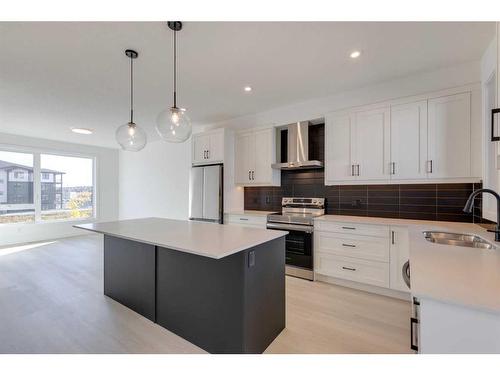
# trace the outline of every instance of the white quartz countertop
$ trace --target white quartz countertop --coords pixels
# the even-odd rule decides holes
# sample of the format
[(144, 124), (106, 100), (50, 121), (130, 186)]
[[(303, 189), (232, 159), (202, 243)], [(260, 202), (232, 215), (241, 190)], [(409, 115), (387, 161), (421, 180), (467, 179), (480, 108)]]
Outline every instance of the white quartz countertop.
[[(478, 225), (463, 223), (434, 223), (421, 225), (413, 225), (409, 227), (411, 289), (412, 295), (422, 298), (431, 298), (437, 300), (493, 312), (500, 313), (500, 249), (494, 239), (494, 235)], [(421, 233), (427, 230), (434, 230), (447, 232), (476, 234), (498, 247), (492, 250), (438, 244), (427, 241)]]
[[(407, 226), (409, 233), (409, 252), (412, 295), (419, 298), (428, 298), (440, 301), (496, 313), (500, 313), (500, 243), (494, 242), (494, 234), (486, 231), (486, 229), (476, 224), (466, 223), (414, 220), (334, 215), (326, 215), (315, 219), (315, 221), (324, 221), (395, 226)], [(423, 231), (442, 231), (446, 232), (475, 234), (487, 240), (498, 248), (492, 250), (480, 249), (432, 243), (426, 240)]]
[(219, 259), (284, 236), (289, 232), (283, 231), (225, 225), (210, 223), (175, 220), (159, 218), (145, 218), (141, 219), (125, 220), (109, 222), (74, 225), (78, 228), (122, 238), (145, 243), (212, 258)]

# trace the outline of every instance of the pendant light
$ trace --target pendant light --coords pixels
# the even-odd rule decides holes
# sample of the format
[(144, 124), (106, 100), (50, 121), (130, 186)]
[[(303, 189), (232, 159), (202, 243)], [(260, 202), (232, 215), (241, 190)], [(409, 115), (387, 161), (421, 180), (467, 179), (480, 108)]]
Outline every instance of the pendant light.
[(183, 108), (177, 108), (176, 86), (177, 80), (176, 74), (177, 72), (176, 37), (177, 31), (182, 30), (182, 23), (179, 21), (168, 22), (168, 26), (173, 32), (173, 105), (171, 108), (160, 113), (157, 118), (157, 123), (156, 130), (163, 140), (176, 143), (183, 142), (190, 138), (192, 130), (191, 123)]
[(133, 50), (127, 49), (124, 54), (130, 58), (130, 120), (128, 123), (121, 126), (117, 129), (115, 134), (117, 142), (118, 142), (123, 150), (128, 151), (133, 151), (135, 152), (141, 150), (146, 146), (147, 138), (145, 131), (136, 125), (133, 120), (133, 61), (138, 57), (138, 53)]

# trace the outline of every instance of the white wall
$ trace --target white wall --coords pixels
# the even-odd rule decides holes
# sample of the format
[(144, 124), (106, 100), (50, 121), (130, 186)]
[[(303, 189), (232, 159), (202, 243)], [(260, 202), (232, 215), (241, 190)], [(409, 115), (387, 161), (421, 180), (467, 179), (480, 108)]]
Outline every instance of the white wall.
[[(49, 151), (84, 154), (96, 157), (96, 209), (99, 221), (109, 221), (118, 219), (118, 150), (114, 149), (82, 145), (0, 133), (0, 145), (30, 148), (34, 148), (41, 151)], [(82, 230), (72, 228), (73, 222), (48, 222), (46, 223), (8, 224), (0, 225), (0, 246), (59, 238), (83, 234)]]
[(423, 94), (434, 91), (480, 82), (480, 61), (476, 61), (442, 69), (426, 72), (349, 91), (329, 97), (312, 99), (305, 102), (297, 103), (252, 115), (242, 117), (210, 125), (213, 127), (228, 127), (239, 128), (272, 125), (282, 125), (297, 121), (321, 118), (327, 113), (346, 108), (389, 100), (402, 97)]
[(119, 213), (120, 219), (127, 219), (153, 216), (176, 219), (188, 219), (188, 198), (189, 172), (191, 165), (191, 142), (179, 143), (168, 143), (161, 141), (149, 142), (144, 149), (138, 152), (119, 151), (119, 176)]

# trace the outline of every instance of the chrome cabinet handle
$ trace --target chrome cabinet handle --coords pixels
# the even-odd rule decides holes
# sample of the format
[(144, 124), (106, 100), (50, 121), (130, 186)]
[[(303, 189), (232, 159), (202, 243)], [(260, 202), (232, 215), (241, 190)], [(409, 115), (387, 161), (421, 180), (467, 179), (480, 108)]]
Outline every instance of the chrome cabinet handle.
[(358, 164), (356, 165), (357, 169), (357, 174), (355, 175), (360, 176), (360, 165)]
[(391, 162), (391, 174), (394, 175), (396, 174), (395, 167), (395, 162)]
[(210, 150), (207, 150), (207, 159), (210, 159)]
[(342, 246), (347, 247), (355, 248), (356, 246), (357, 245), (349, 244), (342, 243)]
[(246, 218), (239, 218), (239, 220), (243, 221), (247, 221), (250, 219)]
[(251, 172), (252, 176), (252, 180), (255, 180), (254, 175), (255, 171), (253, 171)]
[(355, 176), (354, 171), (354, 164), (352, 164), (351, 167), (351, 176)]
[(395, 232), (393, 231), (391, 231), (391, 241), (394, 246), (395, 243)]
[(342, 229), (353, 230), (357, 229), (354, 227), (350, 227), (342, 226)]
[(356, 271), (356, 269), (355, 268), (347, 267), (343, 266), (342, 269), (352, 271)]
[(248, 171), (248, 179), (251, 180), (251, 171)]

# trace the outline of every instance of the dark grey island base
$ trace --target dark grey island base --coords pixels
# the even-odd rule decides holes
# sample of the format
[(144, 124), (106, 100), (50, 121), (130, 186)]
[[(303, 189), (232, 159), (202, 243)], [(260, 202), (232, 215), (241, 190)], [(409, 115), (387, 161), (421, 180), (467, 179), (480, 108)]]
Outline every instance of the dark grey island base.
[(222, 258), (216, 259), (112, 236), (104, 234), (104, 293), (110, 297), (185, 339), (211, 353), (262, 353), (285, 327), (285, 244), (283, 236)]

